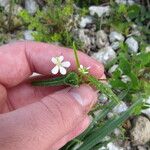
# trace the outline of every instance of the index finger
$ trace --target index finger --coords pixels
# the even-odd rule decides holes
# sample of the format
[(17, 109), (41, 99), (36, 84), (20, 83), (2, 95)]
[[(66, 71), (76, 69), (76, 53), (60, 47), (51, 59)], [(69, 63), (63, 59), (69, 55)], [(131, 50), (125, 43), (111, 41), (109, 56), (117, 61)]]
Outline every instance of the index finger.
[[(23, 42), (19, 42), (5, 45), (0, 47), (0, 83), (1, 83), (7, 87), (11, 87), (16, 85), (18, 84), (29, 77), (33, 72), (36, 72), (40, 74), (47, 75), (51, 74), (51, 69), (55, 66), (51, 61), (51, 57), (56, 57), (62, 55), (64, 56), (64, 60), (69, 61), (70, 61), (71, 65), (70, 70), (75, 70), (76, 66), (73, 51), (72, 49), (62, 47), (54, 45), (44, 43), (36, 42), (25, 41)], [(87, 67), (91, 66), (90, 73), (99, 78), (104, 74), (104, 70), (103, 65), (81, 52), (78, 53), (78, 54), (80, 62), (83, 66)]]

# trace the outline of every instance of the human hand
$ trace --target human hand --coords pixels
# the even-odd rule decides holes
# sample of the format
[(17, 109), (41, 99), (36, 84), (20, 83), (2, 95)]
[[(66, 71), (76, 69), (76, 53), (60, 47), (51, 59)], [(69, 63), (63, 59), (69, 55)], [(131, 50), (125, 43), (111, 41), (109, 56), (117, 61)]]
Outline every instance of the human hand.
[[(52, 57), (63, 55), (65, 59), (71, 62), (71, 70), (74, 70), (76, 67), (74, 59), (73, 50), (48, 44), (32, 42), (26, 42), (20, 42), (12, 44), (5, 45), (0, 47), (0, 117), (0, 149), (3, 150), (56, 150), (60, 148), (69, 141), (74, 138), (85, 130), (89, 124), (89, 118), (87, 114), (91, 107), (96, 101), (97, 97), (97, 93), (90, 86), (86, 85), (82, 85), (78, 88), (52, 87), (33, 87), (29, 82), (29, 78), (32, 74), (34, 72), (44, 75), (49, 75), (51, 70), (54, 66), (50, 61)], [(81, 64), (88, 67), (89, 65), (91, 68), (90, 73), (94, 75), (99, 78), (103, 78), (104, 74), (104, 70), (102, 65), (97, 62), (83, 53), (79, 52), (79, 57)]]

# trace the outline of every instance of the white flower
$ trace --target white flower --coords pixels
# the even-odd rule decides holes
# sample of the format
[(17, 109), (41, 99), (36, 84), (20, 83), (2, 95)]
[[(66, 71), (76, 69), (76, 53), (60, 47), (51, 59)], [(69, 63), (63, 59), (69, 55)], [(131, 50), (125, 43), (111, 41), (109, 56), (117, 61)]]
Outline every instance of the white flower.
[(52, 70), (51, 69), (52, 74), (57, 74), (59, 72), (63, 75), (65, 75), (67, 72), (66, 68), (69, 68), (71, 64), (70, 63), (69, 61), (64, 61), (63, 63), (64, 57), (62, 56), (58, 56), (60, 57), (52, 57), (51, 61), (56, 65)]
[(87, 67), (87, 68), (82, 65), (80, 65), (80, 67), (78, 69), (80, 73), (84, 74), (88, 74), (89, 72), (90, 67)]

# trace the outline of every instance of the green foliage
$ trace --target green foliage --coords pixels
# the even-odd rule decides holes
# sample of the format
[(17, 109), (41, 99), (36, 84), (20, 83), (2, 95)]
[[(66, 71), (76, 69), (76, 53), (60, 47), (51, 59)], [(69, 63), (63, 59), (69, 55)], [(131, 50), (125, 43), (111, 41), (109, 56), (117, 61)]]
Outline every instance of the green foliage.
[[(68, 0), (64, 2), (63, 2), (59, 0), (57, 1), (49, 0), (47, 3), (47, 8), (41, 9), (43, 10), (38, 10), (34, 17), (32, 16), (25, 10), (20, 13), (20, 16), (23, 20), (30, 30), (32, 30), (36, 31), (33, 35), (36, 41), (49, 42), (58, 42), (66, 46), (71, 47), (74, 40), (73, 36), (71, 32), (71, 28), (69, 27), (73, 27), (73, 21), (69, 23), (72, 17), (73, 12), (74, 14), (73, 2), (72, 0)], [(79, 47), (80, 43), (79, 41), (74, 41), (76, 42)]]
[(75, 3), (80, 7), (88, 7), (92, 5), (98, 5), (102, 4), (103, 1), (101, 0), (83, 0), (85, 1), (81, 0), (74, 0)]
[(137, 24), (139, 25), (138, 29), (143, 33), (146, 34), (141, 36), (149, 35), (150, 33), (149, 25), (147, 24), (149, 19), (150, 19), (150, 10), (145, 8), (146, 7), (136, 4), (132, 5), (128, 5), (122, 4), (119, 5), (115, 3), (111, 3), (111, 16), (108, 20), (107, 22), (107, 26), (109, 23), (111, 27), (115, 29), (115, 30), (120, 32), (126, 35), (128, 35), (133, 24)]
[(74, 86), (78, 86), (79, 84), (79, 77), (77, 73), (73, 72), (69, 72), (68, 74), (64, 76), (58, 77), (53, 78), (44, 80), (33, 81), (32, 84), (34, 86), (56, 86), (65, 85)]

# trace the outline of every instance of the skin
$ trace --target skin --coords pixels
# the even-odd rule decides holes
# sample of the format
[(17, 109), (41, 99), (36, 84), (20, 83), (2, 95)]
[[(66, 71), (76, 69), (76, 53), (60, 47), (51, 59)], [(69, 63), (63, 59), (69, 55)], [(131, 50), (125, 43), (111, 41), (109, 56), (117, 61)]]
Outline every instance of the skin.
[[(88, 85), (82, 85), (78, 88), (54, 87), (35, 87), (31, 86), (29, 77), (35, 72), (45, 76), (51, 76), (50, 71), (55, 65), (50, 61), (52, 57), (63, 55), (66, 60), (71, 62), (70, 70), (75, 70), (76, 68), (73, 52), (73, 50), (48, 44), (24, 41), (26, 42), (20, 42), (4, 45), (0, 47), (0, 117), (0, 150), (55, 150), (59, 149), (69, 141), (83, 132), (88, 126), (90, 121), (87, 114), (91, 108), (95, 103), (97, 99), (97, 92)], [(92, 68), (89, 72), (98, 78), (104, 78), (104, 69), (102, 65), (86, 55), (80, 52), (79, 53), (79, 59), (81, 64), (86, 67), (90, 66)]]

